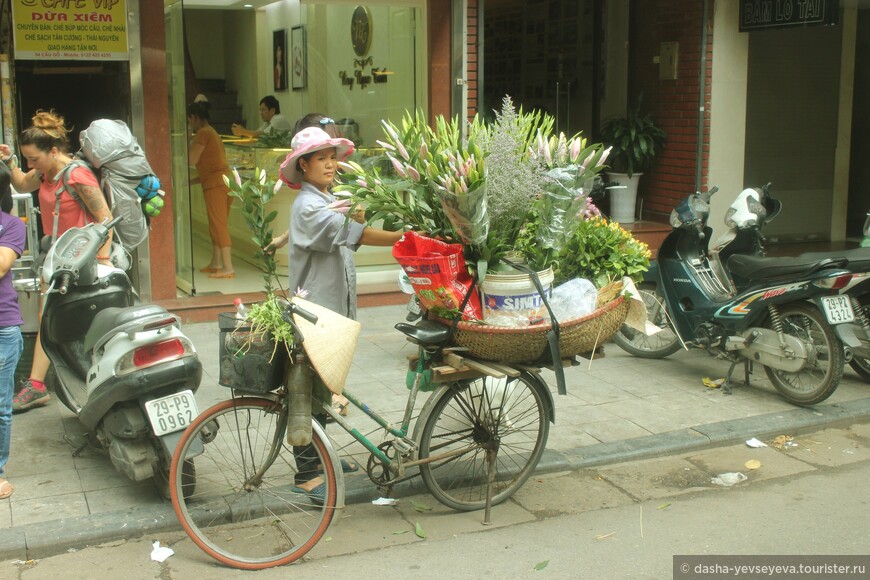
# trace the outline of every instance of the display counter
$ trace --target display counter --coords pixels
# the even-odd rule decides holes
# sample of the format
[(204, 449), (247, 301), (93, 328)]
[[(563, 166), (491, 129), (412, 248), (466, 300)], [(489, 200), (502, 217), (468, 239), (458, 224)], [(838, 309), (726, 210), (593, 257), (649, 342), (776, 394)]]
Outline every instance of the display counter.
[[(398, 265), (392, 257), (392, 248), (363, 246), (355, 254), (359, 293), (396, 291), (397, 287)], [(256, 169), (264, 169), (269, 180), (278, 180), (280, 166), (291, 150), (284, 148), (271, 148), (257, 147), (252, 143), (240, 143), (236, 140), (224, 142), (229, 167), (237, 169), (242, 179), (252, 178)], [(228, 225), (233, 245), (233, 257), (255, 265), (260, 266), (254, 258), (257, 249), (252, 240), (240, 208), (240, 203), (236, 201), (230, 214)], [(287, 230), (290, 220), (290, 211), (298, 191), (284, 185), (269, 203), (268, 209), (278, 212), (272, 226), (276, 236)], [(195, 236), (210, 246), (211, 242), (208, 233), (207, 212), (200, 184), (191, 184), (191, 206), (193, 231)], [(275, 253), (279, 276), (287, 276), (288, 254), (285, 248)], [(383, 155), (383, 148), (363, 148), (354, 153), (353, 160), (357, 160)], [(195, 169), (191, 167), (191, 177), (196, 175)]]

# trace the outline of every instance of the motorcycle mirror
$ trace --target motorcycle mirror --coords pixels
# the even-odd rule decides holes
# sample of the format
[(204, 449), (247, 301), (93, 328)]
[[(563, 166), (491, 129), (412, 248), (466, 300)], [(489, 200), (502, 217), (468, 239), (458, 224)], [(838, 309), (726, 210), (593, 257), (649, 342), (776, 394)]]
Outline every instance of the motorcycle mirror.
[(780, 212), (782, 208), (782, 204), (779, 200), (769, 197), (766, 204), (767, 208), (767, 212), (766, 223), (768, 223), (774, 219)]

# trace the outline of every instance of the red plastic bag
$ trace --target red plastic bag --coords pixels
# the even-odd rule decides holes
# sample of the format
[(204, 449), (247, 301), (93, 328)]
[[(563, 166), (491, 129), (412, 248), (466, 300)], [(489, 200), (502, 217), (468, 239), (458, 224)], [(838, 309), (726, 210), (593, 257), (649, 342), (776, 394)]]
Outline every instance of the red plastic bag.
[(393, 245), (393, 256), (403, 268), (424, 308), (436, 315), (445, 318), (454, 318), (468, 291), (473, 292), (462, 313), (463, 319), (481, 319), (481, 303), (477, 288), (473, 287), (473, 280), (466, 267), (462, 244), (448, 244), (442, 241), (409, 232)]

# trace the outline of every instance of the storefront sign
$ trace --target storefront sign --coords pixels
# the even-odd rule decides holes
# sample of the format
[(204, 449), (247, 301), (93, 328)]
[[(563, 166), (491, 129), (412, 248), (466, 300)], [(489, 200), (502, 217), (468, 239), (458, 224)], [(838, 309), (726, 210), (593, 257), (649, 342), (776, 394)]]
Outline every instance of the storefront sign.
[(798, 26), (821, 25), (829, 25), (839, 23), (839, 0), (739, 0), (739, 28), (740, 32), (769, 28), (778, 28)]
[(35, 60), (125, 60), (129, 59), (127, 32), (127, 11), (126, 0), (12, 0), (15, 58)]
[(366, 56), (370, 48), (372, 37), (372, 27), (371, 16), (367, 7), (361, 6), (357, 6), (354, 11), (351, 21), (351, 41), (355, 54), (362, 57)]

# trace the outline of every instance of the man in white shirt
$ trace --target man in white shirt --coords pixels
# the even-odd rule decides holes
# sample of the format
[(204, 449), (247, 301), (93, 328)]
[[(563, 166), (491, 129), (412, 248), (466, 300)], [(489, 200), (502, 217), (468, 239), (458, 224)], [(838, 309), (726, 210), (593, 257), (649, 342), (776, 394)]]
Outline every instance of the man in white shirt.
[(258, 137), (263, 134), (267, 134), (276, 131), (286, 132), (292, 130), (292, 125), (280, 112), (280, 104), (274, 96), (269, 95), (261, 99), (259, 106), (259, 112), (264, 124), (256, 130), (250, 130), (238, 124), (232, 124), (232, 131), (234, 135), (239, 136)]

